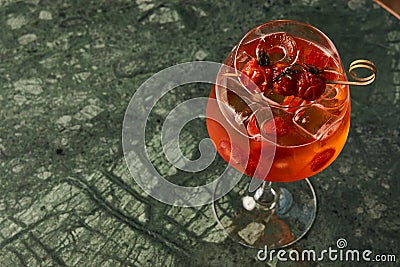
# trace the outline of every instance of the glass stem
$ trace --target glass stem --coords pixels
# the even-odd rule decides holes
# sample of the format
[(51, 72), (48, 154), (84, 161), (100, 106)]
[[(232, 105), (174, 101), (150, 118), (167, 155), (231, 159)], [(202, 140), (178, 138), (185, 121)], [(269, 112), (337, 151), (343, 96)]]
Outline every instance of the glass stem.
[(276, 205), (277, 199), (277, 195), (276, 191), (272, 188), (272, 182), (266, 181), (264, 181), (261, 185), (256, 191), (254, 195), (254, 198), (258, 204), (267, 208), (270, 209), (274, 208)]

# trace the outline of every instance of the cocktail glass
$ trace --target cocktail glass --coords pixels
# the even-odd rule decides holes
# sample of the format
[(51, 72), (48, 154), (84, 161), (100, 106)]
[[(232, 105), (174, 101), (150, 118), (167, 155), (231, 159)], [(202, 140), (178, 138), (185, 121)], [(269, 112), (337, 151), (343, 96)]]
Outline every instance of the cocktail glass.
[[(345, 84), (324, 84), (323, 92), (310, 97), (303, 93), (291, 93), (279, 88), (283, 84), (280, 80), (283, 76), (290, 81), (300, 72), (322, 75), (324, 80), (341, 81), (346, 82), (347, 78), (338, 53), (334, 45), (326, 35), (314, 27), (302, 22), (287, 20), (278, 20), (265, 23), (249, 31), (232, 50), (224, 62), (227, 68), (222, 68), (217, 77), (224, 86), (214, 86), (211, 90), (207, 113), (218, 119), (206, 119), (209, 135), (221, 157), (237, 170), (253, 178), (250, 184), (248, 179), (242, 179), (230, 193), (214, 201), (213, 209), (218, 222), (233, 239), (246, 246), (257, 248), (282, 248), (290, 245), (302, 238), (309, 230), (315, 218), (317, 203), (315, 192), (308, 178), (320, 172), (331, 164), (338, 156), (345, 144), (350, 124), (350, 104), (349, 87)], [(261, 81), (251, 73), (245, 71), (250, 61), (260, 57), (260, 53), (266, 53), (273, 78), (264, 76), (260, 78), (270, 81)]]

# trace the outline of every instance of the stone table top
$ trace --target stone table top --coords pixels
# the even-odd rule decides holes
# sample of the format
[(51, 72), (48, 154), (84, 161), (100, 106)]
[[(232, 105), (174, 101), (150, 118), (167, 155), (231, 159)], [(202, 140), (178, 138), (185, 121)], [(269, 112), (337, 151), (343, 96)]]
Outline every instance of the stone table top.
[[(375, 254), (395, 255), (399, 263), (400, 233), (399, 199), (400, 163), (400, 21), (370, 0), (308, 0), (220, 1), (92, 0), (88, 1), (0, 0), (0, 206), (0, 266), (282, 266), (277, 260), (262, 262), (257, 259), (257, 250), (242, 247), (228, 238), (215, 222), (210, 205), (191, 208), (173, 207), (149, 197), (132, 179), (124, 160), (121, 142), (121, 132), (125, 111), (131, 97), (142, 83), (158, 71), (178, 63), (200, 60), (222, 62), (230, 50), (247, 31), (257, 25), (273, 19), (293, 19), (310, 23), (325, 32), (335, 44), (345, 65), (358, 58), (368, 58), (378, 66), (377, 81), (368, 87), (351, 87), (352, 110), (350, 134), (344, 150), (333, 164), (311, 179), (317, 191), (319, 207), (316, 220), (310, 232), (290, 249), (312, 249), (319, 251), (335, 246), (338, 238), (346, 238), (349, 248), (363, 250), (369, 249)], [(159, 134), (162, 121), (176, 102), (196, 96), (208, 96), (209, 87), (194, 87), (189, 90), (177, 90), (158, 102), (148, 124), (147, 143), (151, 160), (160, 172), (172, 179), (180, 179), (188, 185), (195, 175), (188, 177), (169, 165), (163, 156)], [(207, 136), (204, 121), (196, 121), (181, 134), (182, 150), (190, 156), (196, 157), (198, 141)], [(375, 266), (371, 262), (337, 262), (285, 262), (290, 266)], [(217, 158), (212, 173), (222, 170), (223, 161)], [(393, 262), (381, 266), (395, 266)]]

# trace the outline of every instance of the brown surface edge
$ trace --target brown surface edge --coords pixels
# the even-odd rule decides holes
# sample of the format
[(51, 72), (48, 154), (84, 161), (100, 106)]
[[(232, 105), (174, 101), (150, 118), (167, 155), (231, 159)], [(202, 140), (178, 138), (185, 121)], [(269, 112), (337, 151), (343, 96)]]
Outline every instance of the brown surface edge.
[(374, 0), (375, 4), (376, 3), (385, 9), (393, 15), (398, 19), (400, 20), (400, 1), (398, 2), (397, 3), (391, 0)]

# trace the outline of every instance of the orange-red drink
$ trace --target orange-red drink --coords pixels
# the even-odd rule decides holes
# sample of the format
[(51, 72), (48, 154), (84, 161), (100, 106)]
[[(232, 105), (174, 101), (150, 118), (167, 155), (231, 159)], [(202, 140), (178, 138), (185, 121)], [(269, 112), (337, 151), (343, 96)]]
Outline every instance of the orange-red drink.
[[(220, 73), (218, 79), (225, 75), (232, 81), (226, 82), (226, 86), (214, 85), (209, 96), (221, 102), (210, 101), (207, 107), (207, 115), (212, 114), (216, 120), (206, 119), (208, 132), (219, 154), (234, 167), (249, 176), (275, 182), (287, 182), (307, 178), (321, 171), (334, 161), (344, 146), (350, 126), (350, 99), (348, 85), (329, 84), (329, 80), (347, 80), (338, 55), (318, 45), (314, 42), (281, 32), (264, 35), (241, 44), (231, 52), (224, 63), (238, 72), (228, 74)], [(231, 88), (242, 86), (245, 93), (241, 94)], [(267, 151), (260, 157), (262, 149)]]

